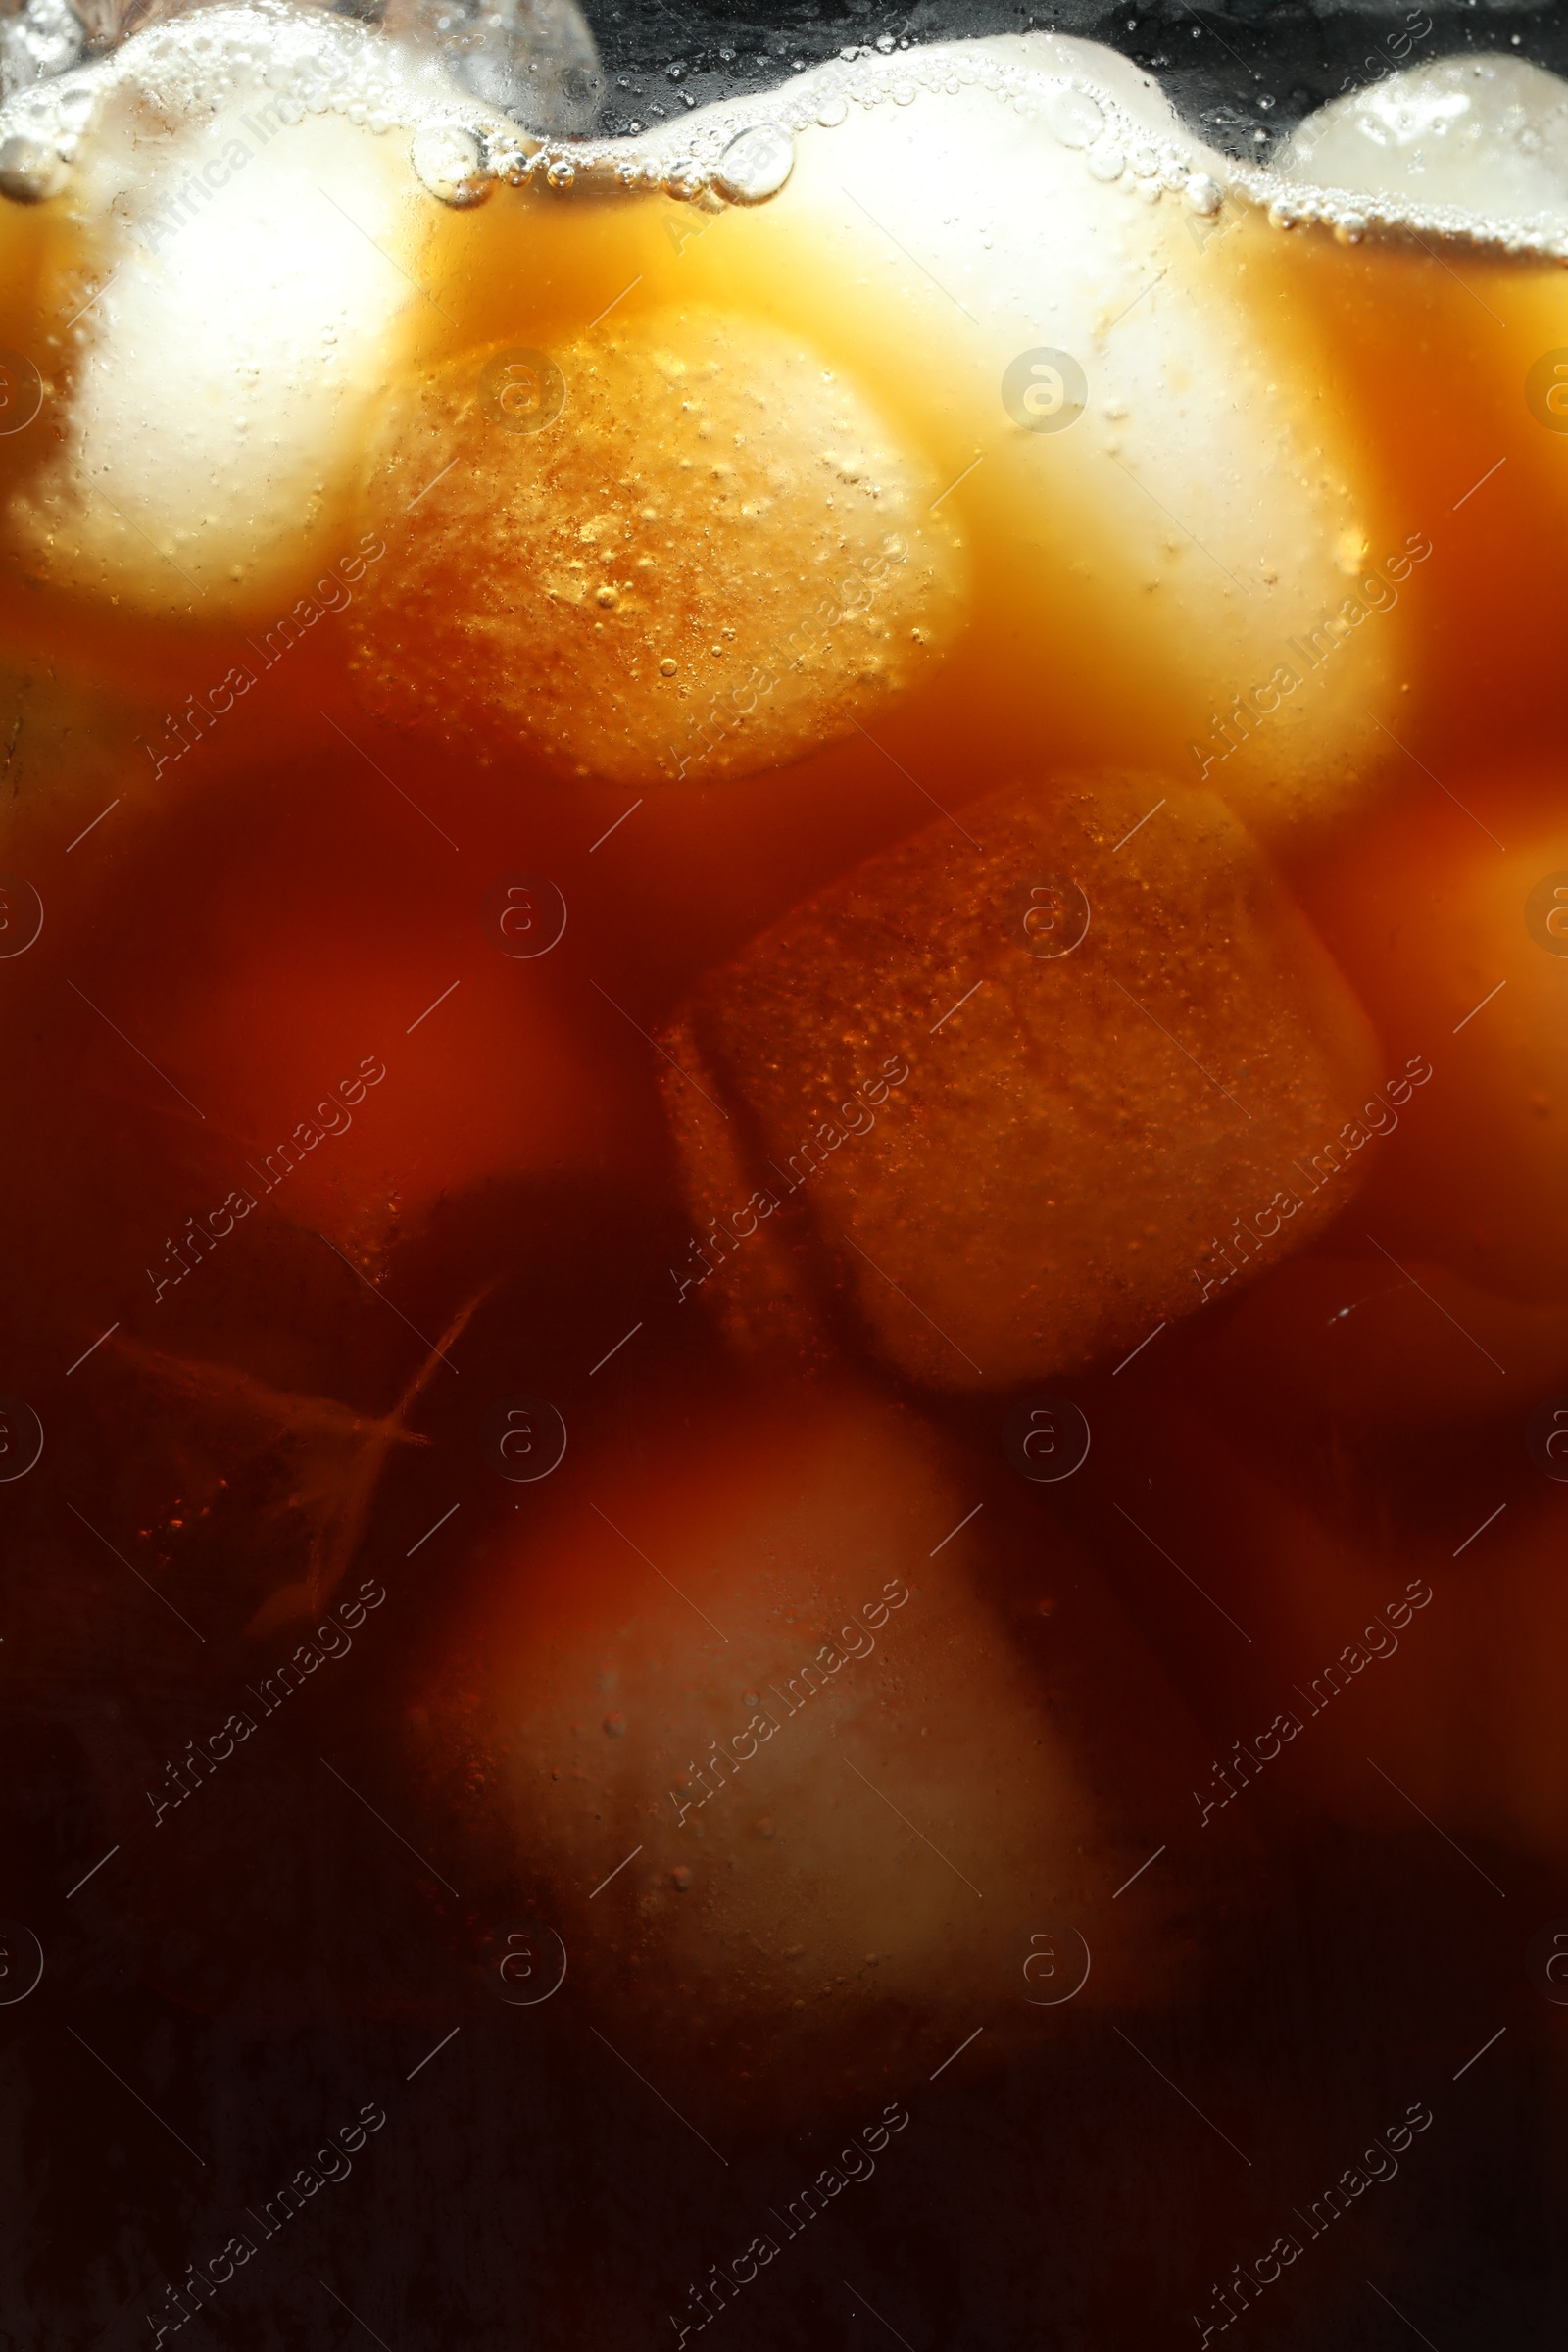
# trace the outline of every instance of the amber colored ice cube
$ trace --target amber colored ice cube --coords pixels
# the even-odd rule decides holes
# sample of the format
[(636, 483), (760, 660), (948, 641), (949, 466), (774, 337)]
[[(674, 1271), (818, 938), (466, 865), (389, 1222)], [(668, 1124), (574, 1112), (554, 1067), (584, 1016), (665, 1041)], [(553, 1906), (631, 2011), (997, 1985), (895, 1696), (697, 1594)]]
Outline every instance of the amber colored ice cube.
[(872, 859), (780, 922), (701, 986), (666, 1038), (666, 1095), (683, 1149), (695, 1235), (673, 1277), (679, 1298), (712, 1297), (738, 1338), (806, 1347), (844, 1318), (874, 1352), (905, 1375), (939, 1387), (1001, 1385), (1115, 1360), (1156, 1330), (1292, 1252), (1346, 1206), (1364, 1167), (1369, 1134), (1353, 1115), (1372, 1090), (1373, 1045), (1365, 1019), (1336, 965), (1244, 829), (1217, 799), (1146, 776), (1110, 775), (1065, 783), (1013, 783)]

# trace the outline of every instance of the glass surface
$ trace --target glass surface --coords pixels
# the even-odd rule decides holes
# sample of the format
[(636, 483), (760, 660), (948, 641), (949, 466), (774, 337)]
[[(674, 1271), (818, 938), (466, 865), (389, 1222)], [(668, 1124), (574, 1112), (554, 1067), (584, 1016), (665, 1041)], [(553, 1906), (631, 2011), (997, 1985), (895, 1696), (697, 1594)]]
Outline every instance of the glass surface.
[(1560, 8), (694, 8), (668, 0), (29, 2), (0, 17), (0, 2347), (551, 2351), (714, 2340), (1073, 2352), (1239, 2341), (1281, 2352), (1558, 2342), (1568, 1904), (1561, 1560), (1568, 1455), (1568, 839), (1559, 767), (1568, 504), (1568, 26)]

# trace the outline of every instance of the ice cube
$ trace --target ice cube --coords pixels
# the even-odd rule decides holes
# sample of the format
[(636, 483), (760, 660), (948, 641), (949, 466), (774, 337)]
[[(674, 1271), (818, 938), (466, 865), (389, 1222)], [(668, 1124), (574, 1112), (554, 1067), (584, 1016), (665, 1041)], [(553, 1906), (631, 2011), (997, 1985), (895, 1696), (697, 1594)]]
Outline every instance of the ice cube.
[(964, 564), (956, 533), (931, 507), (943, 484), (906, 435), (809, 339), (751, 317), (692, 306), (610, 322), (552, 356), (500, 345), (452, 361), (391, 400), (371, 460), (367, 511), (401, 518), (397, 573), (356, 605), (359, 693), (376, 714), (461, 743), (474, 737), (500, 751), (528, 738), (569, 770), (629, 781), (748, 773), (847, 734), (929, 672), (962, 616)]
[(664, 254), (647, 237), (624, 274), (723, 305), (765, 283), (771, 317), (801, 327), (918, 435), (939, 466), (942, 505), (972, 552), (976, 626), (947, 665), (935, 727), (1023, 754), (1045, 727), (1069, 758), (1180, 767), (1220, 790), (1260, 826), (1350, 804), (1385, 748), (1368, 714), (1385, 714), (1408, 664), (1407, 615), (1359, 585), (1409, 530), (1411, 518), (1383, 495), (1333, 352), (1288, 282), (1296, 251), (1219, 157), (1183, 126), (1151, 77), (1095, 44), (1031, 32), (863, 58), (806, 74), (773, 99), (702, 110), (650, 143), (665, 184), (724, 185), (723, 154), (745, 127), (768, 122), (794, 138), (794, 167), (776, 196)]
[[(41, 271), (53, 375), (60, 379), (61, 443), (12, 504), (9, 532), (30, 576), (144, 611), (256, 622), (273, 617), (289, 591), (352, 542), (341, 508), (363, 404), (397, 363), (412, 318), (431, 312), (417, 284), (417, 233), (434, 208), (408, 168), (409, 126), (453, 120), (462, 105), (437, 65), (327, 12), (265, 5), (205, 8), (141, 33), (97, 66), (12, 101), (0, 127), (70, 167), (71, 191), (43, 244)], [(64, 212), (90, 224), (86, 259)]]
[(1332, 102), (1308, 117), (1272, 159), (1272, 168), (1286, 177), (1520, 221), (1543, 215), (1560, 226), (1568, 211), (1568, 84), (1558, 75), (1516, 56), (1455, 55), (1413, 66)]
[(1155, 777), (1116, 776), (1009, 786), (871, 860), (772, 928), (700, 988), (666, 1044), (666, 1098), (683, 1145), (695, 1231), (671, 1277), (681, 1303), (705, 1293), (750, 1341), (808, 1346), (824, 1312), (840, 1315), (900, 1373), (942, 1388), (1004, 1385), (1111, 1362), (1297, 1250), (1347, 1205), (1368, 1165), (1369, 1129), (1358, 1115), (1376, 1074), (1366, 1019), (1326, 951), (1223, 803)]
[(82, 21), (68, 0), (25, 0), (25, 5), (0, 19), (0, 97), (64, 73), (78, 64), (86, 44)]
[[(1391, 1068), (1413, 1053), (1437, 1064), (1439, 1076), (1396, 1108), (1401, 1131), (1379, 1155), (1376, 1183), (1367, 1200), (1367, 1228), (1405, 1263), (1428, 1259), (1480, 1288), (1528, 1304), (1568, 1301), (1568, 1229), (1561, 1210), (1568, 1183), (1568, 1073), (1560, 1044), (1568, 930), (1568, 828), (1562, 821), (1555, 756), (1548, 752), (1510, 774), (1492, 760), (1447, 769), (1442, 798), (1426, 774), (1338, 852), (1312, 885), (1315, 916), (1390, 1050)], [(1537, 1349), (1514, 1343), (1491, 1350), (1508, 1368), (1510, 1390)]]
[[(695, 1399), (646, 1412), (635, 1456), (616, 1439), (556, 1474), (538, 1510), (503, 1526), (421, 1695), (418, 1762), (474, 1832), (489, 1824), (484, 1872), (526, 1870), (571, 1954), (571, 1971), (668, 2051), (719, 2045), (757, 2072), (738, 2085), (746, 2101), (786, 2099), (805, 2049), (850, 2042), (856, 2064), (878, 2072), (904, 2045), (910, 2015), (935, 2066), (962, 2037), (981, 2003), (993, 2036), (1011, 2040), (1114, 2001), (1168, 2000), (1174, 1984), (1158, 1888), (1135, 1925), (1110, 1894), (1152, 1848), (1196, 1737), (1134, 1632), (1059, 1536), (1047, 1538), (1045, 1574), (1070, 1583), (1071, 1608), (1043, 1618), (1039, 1525), (1009, 1522), (1005, 1497), (975, 1519), (973, 1470), (917, 1418), (838, 1382), (824, 1392)], [(1092, 1973), (1066, 1937), (1055, 1981), (1074, 2008), (1034, 2008), (1023, 1970), (1030, 1933), (1066, 1921), (1089, 1931)], [(1138, 1688), (1133, 1739), (1104, 1739), (1102, 1667)], [(829, 2070), (808, 2095), (832, 2099)]]
[(381, 21), (388, 32), (438, 56), (460, 85), (502, 110), (532, 133), (577, 136), (593, 129), (604, 80), (591, 29), (574, 0), (388, 0)]

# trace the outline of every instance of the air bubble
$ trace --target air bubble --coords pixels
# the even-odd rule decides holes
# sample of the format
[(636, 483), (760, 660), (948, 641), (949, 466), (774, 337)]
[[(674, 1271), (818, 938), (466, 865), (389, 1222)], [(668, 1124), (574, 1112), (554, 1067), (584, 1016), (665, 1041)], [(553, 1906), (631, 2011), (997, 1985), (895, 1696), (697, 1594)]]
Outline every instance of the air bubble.
[(1194, 173), (1185, 181), (1185, 199), (1191, 210), (1201, 216), (1211, 216), (1219, 210), (1223, 197), (1223, 191), (1217, 180), (1207, 173)]
[(526, 176), (535, 150), (522, 135), (507, 131), (498, 132), (492, 129), (488, 132), (485, 142), (485, 157), (488, 168), (493, 175), (514, 185), (519, 184)]
[(737, 203), (757, 203), (768, 199), (782, 189), (794, 166), (794, 145), (789, 133), (776, 123), (759, 123), (739, 132), (725, 148), (713, 180), (721, 193)]
[(1047, 123), (1060, 144), (1075, 149), (1086, 148), (1104, 131), (1105, 120), (1102, 110), (1087, 92), (1068, 87), (1056, 91), (1047, 102), (1044, 110)]
[(1122, 149), (1112, 141), (1105, 140), (1097, 143), (1090, 151), (1087, 160), (1091, 175), (1100, 181), (1110, 183), (1119, 179), (1125, 171), (1125, 159)]
[(447, 205), (463, 209), (479, 203), (489, 194), (492, 182), (480, 136), (473, 131), (452, 123), (428, 123), (416, 130), (410, 155), (416, 174), (429, 193)]
[(0, 191), (17, 201), (30, 203), (44, 200), (58, 192), (67, 177), (66, 168), (54, 147), (24, 136), (13, 135), (0, 143)]

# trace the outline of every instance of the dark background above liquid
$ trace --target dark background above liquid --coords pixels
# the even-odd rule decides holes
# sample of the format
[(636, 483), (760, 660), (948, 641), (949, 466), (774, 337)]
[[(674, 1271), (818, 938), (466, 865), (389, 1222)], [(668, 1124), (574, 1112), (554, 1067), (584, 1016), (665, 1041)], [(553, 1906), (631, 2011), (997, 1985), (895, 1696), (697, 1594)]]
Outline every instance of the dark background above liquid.
[[(1568, 8), (1494, 1), (1483, 5), (1346, 5), (1343, 0), (1243, 0), (1196, 9), (1183, 0), (1106, 8), (1091, 0), (1060, 0), (1054, 7), (998, 0), (929, 0), (906, 10), (876, 0), (781, 0), (769, 7), (719, 0), (582, 0), (600, 47), (606, 77), (603, 130), (619, 135), (635, 122), (646, 127), (720, 98), (773, 87), (801, 67), (823, 63), (850, 43), (872, 43), (885, 34), (911, 46), (1033, 29), (1052, 30), (1108, 44), (1161, 80), (1184, 118), (1223, 153), (1258, 160), (1323, 103), (1405, 67), (1456, 52), (1516, 55), (1568, 76)], [(1400, 58), (1387, 45), (1425, 23), (1432, 24)]]

